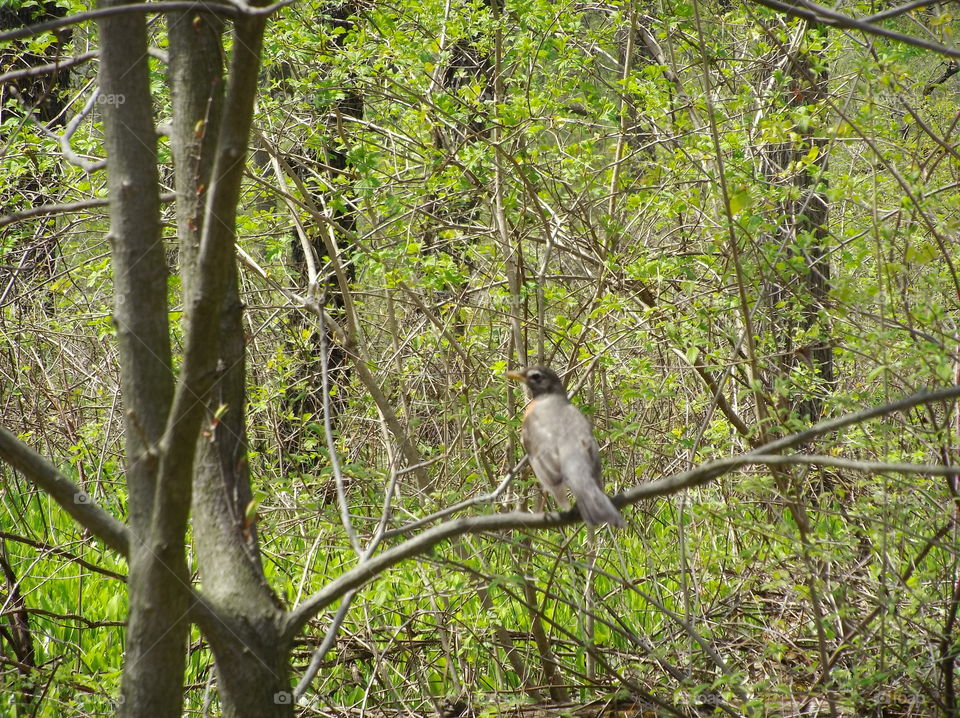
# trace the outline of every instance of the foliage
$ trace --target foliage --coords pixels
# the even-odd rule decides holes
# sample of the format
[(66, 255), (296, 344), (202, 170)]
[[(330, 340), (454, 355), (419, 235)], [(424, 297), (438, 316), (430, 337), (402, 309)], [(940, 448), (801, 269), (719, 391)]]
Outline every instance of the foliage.
[[(274, 19), (265, 51), (256, 145), (239, 220), (240, 245), (276, 283), (245, 273), (251, 464), (266, 574), (284, 601), (295, 604), (357, 562), (342, 529), (320, 406), (305, 401), (318, 387), (317, 328), (276, 287), (306, 293), (306, 281), (290, 252), (295, 216), (332, 275), (324, 233), (333, 234), (348, 284), (325, 283), (336, 320), (357, 325), (359, 350), (429, 468), (428, 486), (399, 475), (391, 527), (492, 489), (520, 456), (517, 439), (521, 399), (502, 377), (505, 368), (529, 359), (567, 369), (602, 441), (607, 488), (615, 492), (755, 445), (834, 415), (955, 381), (958, 307), (955, 77), (936, 85), (943, 61), (928, 51), (812, 26), (748, 4), (564, 5), (535, 0), (511, 2), (355, 4), (340, 23), (340, 5), (304, 0)], [(361, 708), (425, 711), (448, 700), (492, 712), (531, 700), (550, 659), (536, 633), (543, 629), (572, 701), (651, 694), (680, 709), (721, 704), (753, 716), (832, 706), (841, 714), (931, 715), (945, 703), (942, 664), (957, 652), (955, 488), (947, 478), (796, 466), (744, 468), (710, 484), (630, 509), (631, 529), (616, 535), (570, 531), (469, 537), (399, 567), (358, 594), (334, 652), (307, 694), (305, 715)], [(13, 222), (0, 239), (2, 419), (119, 518), (125, 510), (116, 352), (110, 322), (111, 282), (101, 207)], [(112, 710), (122, 658), (123, 585), (124, 563), (93, 546), (60, 509), (4, 466), (0, 530), (35, 639), (36, 669), (20, 675), (4, 643), (4, 711), (16, 715), (33, 691), (42, 715), (100, 715)], [(343, 404), (332, 422), (352, 517), (361, 534), (372, 535), (401, 454), (360, 376), (345, 372), (333, 391)], [(77, 167), (29, 114), (0, 118), (3, 206), (12, 211), (105, 197), (105, 178)], [(956, 464), (956, 408), (934, 406), (831, 434), (804, 448), (806, 453), (875, 461)], [(187, 712), (200, 714), (216, 696), (210, 652), (198, 633), (189, 646)], [(97, 107), (69, 139), (75, 153), (103, 157)], [(827, 198), (827, 223), (789, 231), (788, 205), (805, 213), (813, 196)], [(956, 25), (946, 6), (914, 15), (933, 36), (949, 43)], [(71, 116), (88, 100), (94, 67), (81, 63), (70, 78)], [(810, 295), (811, 255), (822, 248), (831, 269), (826, 297)], [(541, 501), (533, 481), (522, 476), (503, 502), (535, 510)], [(293, 660), (301, 672), (328, 623), (312, 623)], [(152, 63), (158, 119), (169, 120), (163, 61)], [(824, 341), (832, 350), (833, 378), (825, 377), (803, 351)], [(80, 24), (69, 47), (77, 55), (94, 39)], [(170, 279), (171, 307), (181, 312), (181, 283)], [(362, 118), (342, 110), (353, 95), (362, 97)], [(803, 94), (828, 74), (823, 98)], [(821, 400), (813, 416), (797, 404), (808, 396)], [(165, 47), (163, 22), (155, 23), (152, 41)], [(47, 264), (35, 260), (41, 247), (56, 247)], [(777, 151), (792, 159), (771, 169)], [(169, 229), (171, 265), (179, 258)]]

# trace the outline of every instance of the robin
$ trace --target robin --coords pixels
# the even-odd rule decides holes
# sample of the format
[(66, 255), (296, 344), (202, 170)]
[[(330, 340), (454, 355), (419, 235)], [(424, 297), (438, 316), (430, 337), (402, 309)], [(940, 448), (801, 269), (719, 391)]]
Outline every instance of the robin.
[(608, 524), (621, 527), (626, 525), (622, 515), (603, 491), (598, 445), (594, 438), (587, 418), (569, 400), (562, 381), (554, 371), (543, 365), (506, 373), (509, 378), (525, 382), (532, 399), (525, 409), (521, 437), (534, 472), (544, 489), (565, 509), (570, 508), (565, 487), (576, 499), (581, 516), (588, 525)]

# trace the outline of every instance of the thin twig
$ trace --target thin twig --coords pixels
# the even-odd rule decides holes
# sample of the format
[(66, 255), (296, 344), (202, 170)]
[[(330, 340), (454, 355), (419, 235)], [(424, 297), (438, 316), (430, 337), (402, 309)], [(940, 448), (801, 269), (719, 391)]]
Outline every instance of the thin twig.
[(332, 471), (335, 479), (336, 489), (342, 524), (352, 547), (359, 557), (364, 554), (350, 517), (344, 482), (332, 429), (330, 395), (328, 358), (329, 346), (324, 318), (325, 312), (320, 312), (317, 317), (321, 346), (322, 403), (324, 431), (328, 450), (328, 455)]
[(445, 508), (427, 516), (416, 520), (394, 529), (384, 532), (384, 538), (391, 538), (395, 536), (407, 534), (416, 529), (461, 511), (472, 506), (495, 502), (509, 486), (519, 471), (527, 464), (529, 457), (525, 455), (514, 467), (508, 471), (501, 482), (492, 492), (471, 498)]

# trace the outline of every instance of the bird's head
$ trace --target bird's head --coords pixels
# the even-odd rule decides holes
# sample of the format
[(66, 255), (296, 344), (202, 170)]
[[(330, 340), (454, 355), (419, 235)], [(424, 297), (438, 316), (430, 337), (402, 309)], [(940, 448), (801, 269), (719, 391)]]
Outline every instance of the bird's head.
[(533, 398), (547, 394), (556, 393), (566, 396), (566, 392), (563, 383), (557, 374), (550, 368), (543, 366), (536, 366), (508, 372), (506, 377), (525, 382)]

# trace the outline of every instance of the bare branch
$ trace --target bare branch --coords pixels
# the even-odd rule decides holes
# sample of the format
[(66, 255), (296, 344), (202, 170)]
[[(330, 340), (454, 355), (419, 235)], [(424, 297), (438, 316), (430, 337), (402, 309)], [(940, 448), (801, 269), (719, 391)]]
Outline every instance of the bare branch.
[(167, 2), (129, 4), (100, 8), (57, 19), (20, 28), (0, 34), (0, 43), (34, 36), (46, 32), (52, 31), (91, 20), (97, 20), (113, 16), (132, 13), (158, 13), (174, 11), (186, 11), (218, 13), (233, 18), (237, 18), (245, 14), (228, 5), (187, 0), (182, 1), (175, 0)]
[(58, 142), (64, 157), (67, 161), (89, 174), (104, 168), (106, 164), (105, 160), (100, 160), (93, 162), (86, 160), (74, 151), (70, 143), (71, 138), (85, 118), (92, 112), (100, 96), (99, 87), (94, 89), (83, 108), (69, 121), (62, 135), (57, 134), (48, 129), (43, 122), (36, 120), (36, 126), (40, 133)]
[(863, 19), (864, 22), (874, 23), (875, 22), (904, 14), (912, 10), (940, 4), (947, 4), (942, 0), (914, 0), (903, 5), (892, 7)]
[[(92, 198), (68, 203), (54, 204), (47, 204), (0, 216), (0, 228), (25, 220), (47, 215), (53, 215), (68, 214), (97, 207), (104, 207), (109, 205), (109, 198)], [(174, 201), (175, 193), (164, 193), (159, 197), (162, 204)]]
[(0, 74), (0, 84), (8, 83), (21, 78), (30, 77), (34, 77), (57, 72), (88, 61), (99, 56), (99, 51), (89, 51), (76, 56), (57, 61), (43, 65), (33, 66)]
[(744, 464), (787, 465), (808, 465), (841, 468), (868, 473), (880, 474), (884, 473), (915, 474), (937, 476), (951, 476), (960, 475), (960, 467), (939, 465), (861, 461), (823, 455), (761, 455), (743, 456)]
[[(320, 337), (322, 382), (321, 390), (322, 394), (323, 424), (331, 469), (335, 477), (337, 498), (340, 511), (342, 524), (352, 547), (358, 556), (362, 557), (364, 553), (351, 520), (345, 486), (345, 481), (341, 469), (332, 427), (328, 357), (330, 349), (325, 325), (323, 320), (325, 312), (320, 312), (318, 316), (319, 332)], [(345, 601), (341, 608), (344, 613), (350, 601)], [(305, 250), (311, 249), (307, 243)]]
[(808, 0), (802, 0), (800, 6), (777, 0), (752, 0), (757, 4), (789, 15), (825, 25), (860, 31), (872, 35), (884, 37), (902, 42), (920, 48), (930, 50), (949, 57), (960, 57), (960, 49), (956, 49), (937, 43), (924, 40), (898, 32), (886, 29), (873, 24), (867, 19), (855, 19)]
[(92, 501), (88, 494), (64, 475), (46, 459), (4, 428), (0, 426), (0, 457), (29, 480), (47, 493), (82, 526), (124, 557), (129, 553), (129, 533), (126, 526)]
[[(743, 455), (725, 458), (636, 487), (612, 498), (614, 504), (620, 507), (635, 503), (643, 499), (672, 494), (680, 490), (704, 484), (738, 466), (754, 463), (771, 463), (771, 456), (784, 450), (798, 447), (822, 435), (878, 417), (896, 413), (905, 409), (960, 397), (960, 386), (953, 386), (939, 391), (918, 393), (897, 401), (863, 410), (821, 422), (805, 430), (765, 444)], [(922, 467), (932, 470), (921, 473), (938, 473), (945, 467)], [(898, 465), (892, 464), (880, 464), (887, 467)], [(948, 473), (957, 473), (955, 468)]]
[(77, 565), (91, 572), (124, 582), (128, 579), (125, 575), (102, 567), (83, 558), (64, 548), (5, 531), (0, 531), (0, 540), (10, 541), (32, 547), (45, 555), (61, 557), (66, 561)]
[[(766, 444), (748, 453), (719, 460), (636, 487), (612, 498), (615, 505), (622, 507), (650, 498), (668, 495), (704, 484), (740, 466), (749, 464), (796, 463), (849, 464), (850, 468), (870, 470), (873, 465), (882, 471), (942, 474), (959, 472), (957, 467), (856, 462), (828, 457), (784, 457), (774, 453), (799, 446), (827, 433), (917, 406), (960, 397), (960, 385), (937, 391), (920, 393), (877, 407), (872, 407), (819, 423), (808, 429)], [(428, 551), (445, 540), (462, 535), (511, 530), (557, 528), (580, 521), (578, 509), (574, 506), (570, 511), (538, 514), (518, 512), (460, 518), (441, 524), (397, 545), (343, 573), (290, 612), (283, 633), (288, 640), (297, 634), (310, 618), (329, 604), (364, 585), (392, 566)]]
[(70, 213), (91, 208), (109, 206), (109, 198), (94, 198), (74, 202), (58, 204), (47, 204), (0, 216), (0, 228), (25, 220), (46, 215), (53, 215)]
[(343, 573), (297, 607), (288, 616), (283, 633), (286, 639), (293, 638), (312, 616), (350, 591), (359, 588), (377, 577), (380, 573), (404, 560), (426, 552), (446, 540), (460, 535), (514, 529), (554, 528), (571, 524), (578, 520), (578, 515), (571, 511), (563, 514), (555, 513), (536, 514), (525, 512), (515, 512), (455, 519), (441, 524), (421, 534), (387, 550)]
[(44, 32), (52, 31), (91, 20), (97, 20), (112, 16), (131, 13), (202, 12), (220, 14), (235, 20), (247, 16), (255, 16), (266, 17), (289, 5), (293, 4), (296, 0), (284, 0), (262, 7), (253, 6), (233, 0), (229, 4), (194, 0), (169, 0), (165, 2), (157, 2), (119, 5), (87, 11), (66, 17), (13, 30), (0, 34), (0, 43), (34, 36)]

